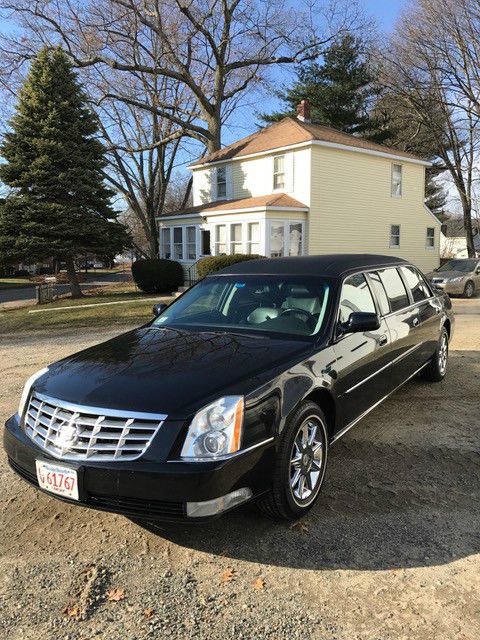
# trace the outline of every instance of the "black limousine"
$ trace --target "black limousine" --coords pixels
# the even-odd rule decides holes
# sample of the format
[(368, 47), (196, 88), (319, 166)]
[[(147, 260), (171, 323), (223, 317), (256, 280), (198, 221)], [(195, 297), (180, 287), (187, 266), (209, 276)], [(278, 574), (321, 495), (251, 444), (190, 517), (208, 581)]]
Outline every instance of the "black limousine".
[(211, 518), (253, 499), (270, 516), (295, 520), (312, 507), (324, 480), (330, 446), (400, 386), (417, 374), (431, 381), (441, 381), (446, 374), (449, 342), (452, 336), (454, 320), (449, 296), (432, 288), (421, 272), (403, 260), (376, 255), (328, 255), (257, 260), (239, 263), (202, 280), (169, 306), (155, 307), (156, 317), (148, 324), (48, 366), (27, 380), (17, 414), (7, 421), (3, 440), (11, 467), (27, 481), (61, 499), (142, 519), (197, 521)]

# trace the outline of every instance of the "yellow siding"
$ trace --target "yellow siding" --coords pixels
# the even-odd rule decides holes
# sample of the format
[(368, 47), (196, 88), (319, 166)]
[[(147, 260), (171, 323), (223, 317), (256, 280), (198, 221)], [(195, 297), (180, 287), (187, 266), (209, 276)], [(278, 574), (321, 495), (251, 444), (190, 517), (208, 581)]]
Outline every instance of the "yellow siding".
[[(428, 271), (439, 265), (440, 227), (430, 213), (423, 207), (424, 189), (424, 166), (402, 161), (403, 171), (402, 198), (391, 197), (391, 171), (392, 161), (386, 158), (314, 145), (311, 149), (312, 159), (311, 167), (312, 185), (309, 219), (308, 254), (343, 253), (377, 253), (402, 257), (417, 265), (421, 270)], [(400, 248), (389, 248), (390, 225), (401, 225)], [(435, 250), (426, 249), (426, 227), (435, 227)]]

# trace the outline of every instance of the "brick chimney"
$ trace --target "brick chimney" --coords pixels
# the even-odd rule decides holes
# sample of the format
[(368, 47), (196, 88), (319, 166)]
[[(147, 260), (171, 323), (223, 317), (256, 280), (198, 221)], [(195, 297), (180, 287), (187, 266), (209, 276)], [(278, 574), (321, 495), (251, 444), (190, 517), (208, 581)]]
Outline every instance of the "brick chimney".
[(311, 121), (311, 114), (310, 103), (308, 99), (304, 99), (296, 106), (297, 113), (297, 117), (300, 121), (308, 123), (312, 122)]

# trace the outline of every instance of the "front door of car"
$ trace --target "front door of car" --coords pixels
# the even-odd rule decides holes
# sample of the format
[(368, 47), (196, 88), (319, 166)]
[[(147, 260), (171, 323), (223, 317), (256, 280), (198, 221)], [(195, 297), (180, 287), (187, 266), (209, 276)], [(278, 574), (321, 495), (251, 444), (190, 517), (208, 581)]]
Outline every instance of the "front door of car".
[(390, 337), (387, 323), (380, 317), (380, 327), (376, 330), (354, 333), (342, 331), (342, 327), (348, 320), (351, 312), (365, 312), (376, 313), (377, 309), (370, 289), (364, 274), (356, 274), (345, 279), (342, 286), (339, 305), (337, 337), (334, 347), (337, 359), (335, 365), (337, 376), (335, 387), (338, 400), (339, 411), (338, 420), (339, 428), (344, 428), (387, 394), (390, 384), (389, 378), (390, 360)]
[(475, 287), (475, 291), (477, 295), (480, 293), (480, 262), (478, 262), (474, 271), (474, 275), (473, 275)]

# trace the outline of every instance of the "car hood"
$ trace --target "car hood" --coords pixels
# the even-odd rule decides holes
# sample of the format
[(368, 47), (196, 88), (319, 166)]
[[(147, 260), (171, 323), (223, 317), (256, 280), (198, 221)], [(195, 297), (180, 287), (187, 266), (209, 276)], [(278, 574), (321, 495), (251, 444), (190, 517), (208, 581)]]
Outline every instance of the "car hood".
[(48, 372), (37, 381), (34, 388), (37, 392), (72, 403), (93, 407), (157, 413), (165, 413), (173, 418), (184, 418), (216, 398), (231, 394), (246, 394), (287, 366), (289, 361), (300, 360), (301, 353), (311, 349), (310, 342), (275, 339), (240, 334), (201, 332), (194, 333), (181, 330), (148, 326), (132, 331), (73, 355), (50, 366)]
[(446, 280), (450, 280), (454, 278), (461, 277), (465, 277), (470, 274), (464, 272), (458, 271), (438, 272), (434, 271), (427, 274), (428, 279), (436, 278), (440, 278)]

